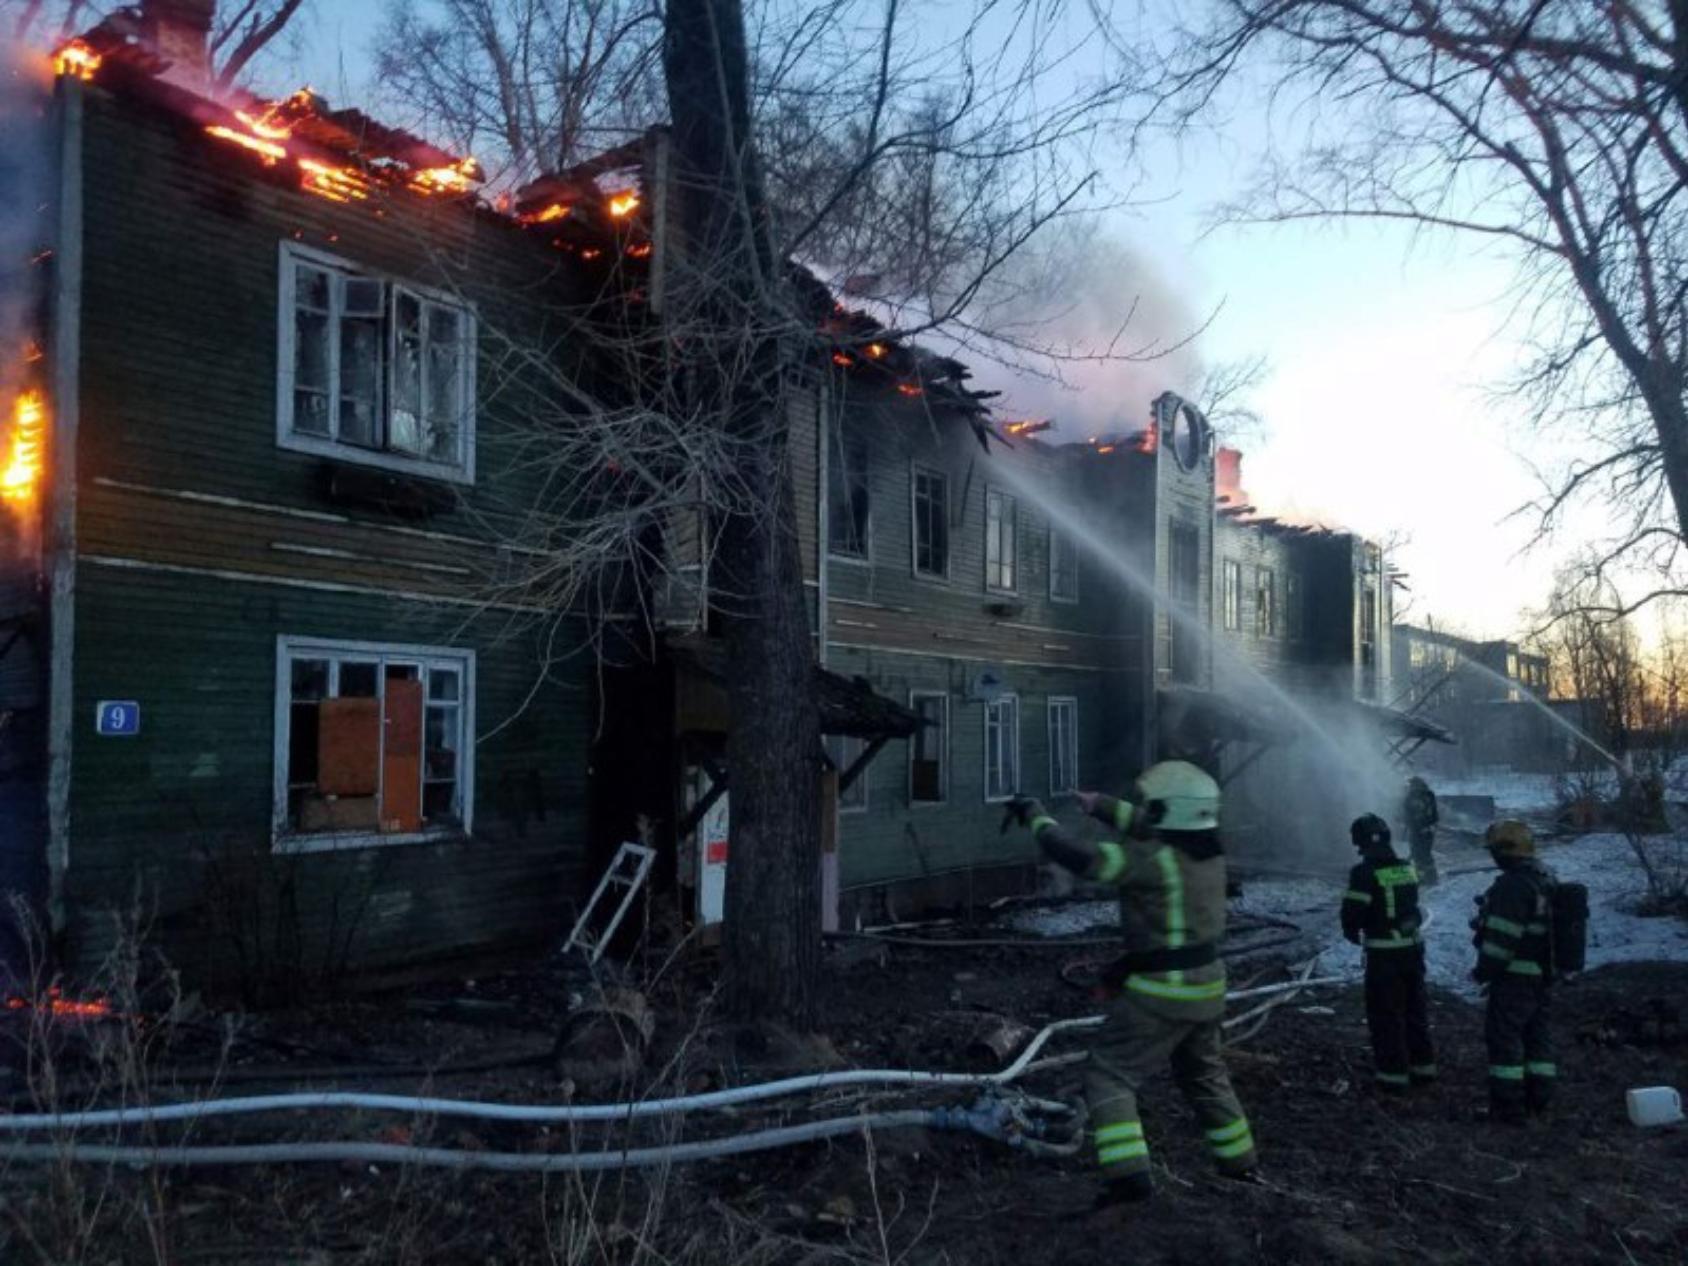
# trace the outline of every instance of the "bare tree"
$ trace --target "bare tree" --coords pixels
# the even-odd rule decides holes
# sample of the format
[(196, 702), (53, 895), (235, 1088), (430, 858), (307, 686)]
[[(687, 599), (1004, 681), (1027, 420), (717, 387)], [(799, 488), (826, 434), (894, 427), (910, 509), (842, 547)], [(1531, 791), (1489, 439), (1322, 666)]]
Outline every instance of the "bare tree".
[[(216, 86), (226, 89), (238, 81), (255, 58), (278, 39), (300, 12), (306, 0), (221, 0), (208, 45)], [(126, 6), (110, 0), (0, 0), (0, 28), (9, 27), (13, 37), (21, 42), (42, 42), (67, 39)]]
[[(559, 0), (505, 6), (470, 0), (398, 9), (383, 58), (404, 57), (403, 32), (434, 30), (438, 51), (408, 83), (415, 109), (494, 146), (487, 163), (511, 178), (583, 153), (643, 116), (618, 95), (629, 82), (648, 94), (652, 52), (662, 73), (653, 100), (669, 116), (660, 313), (636, 299), (641, 268), (631, 251), (606, 270), (602, 292), (554, 324), (563, 334), (544, 346), (510, 330), (497, 355), (518, 375), (544, 384), (525, 403), (523, 452), (547, 485), (542, 508), (496, 525), (513, 563), (503, 596), (553, 614), (554, 654), (572, 654), (564, 617), (628, 599), (676, 582), (674, 525), (686, 522), (726, 649), (733, 836), (724, 939), (727, 1001), (739, 1016), (804, 1023), (813, 1018), (820, 938), (819, 728), (812, 634), (797, 545), (791, 436), (793, 416), (820, 399), (821, 376), (851, 352), (906, 359), (908, 398), (933, 398), (909, 338), (926, 334), (1035, 354), (1035, 343), (994, 326), (991, 284), (1038, 231), (1104, 199), (1094, 167), (1103, 151), (1082, 149), (1111, 126), (1118, 85), (1037, 86), (1065, 54), (1061, 40), (1038, 38), (1046, 12), (1033, 4), (982, 5), (956, 28), (924, 32), (907, 25), (900, 0), (853, 0), (748, 13), (738, 0), (672, 0), (656, 24), (635, 7), (601, 8), (595, 55)], [(616, 368), (614, 391), (581, 385), (581, 349)], [(833, 294), (878, 316), (870, 325), (834, 309)], [(430, 25), (445, 13), (483, 24), (450, 33)], [(588, 163), (556, 178), (572, 190), (602, 166)]]
[(1688, 526), (1688, 206), (1688, 6), (1608, 0), (1217, 0), (1206, 23), (1181, 29), (1165, 60), (1151, 120), (1189, 127), (1219, 107), (1230, 79), (1269, 82), (1273, 102), (1307, 107), (1290, 159), (1266, 163), (1250, 191), (1220, 214), (1235, 222), (1353, 219), (1396, 221), (1499, 245), (1518, 261), (1515, 316), (1522, 321), (1537, 355), (1515, 384), (1540, 417), (1572, 418), (1591, 442), (1583, 459), (1556, 475), (1540, 508), (1545, 526), (1579, 493), (1608, 492), (1630, 512), (1626, 527), (1603, 555), (1603, 571), (1619, 562), (1643, 563), (1655, 577), (1642, 601), (1681, 591), (1676, 565)]

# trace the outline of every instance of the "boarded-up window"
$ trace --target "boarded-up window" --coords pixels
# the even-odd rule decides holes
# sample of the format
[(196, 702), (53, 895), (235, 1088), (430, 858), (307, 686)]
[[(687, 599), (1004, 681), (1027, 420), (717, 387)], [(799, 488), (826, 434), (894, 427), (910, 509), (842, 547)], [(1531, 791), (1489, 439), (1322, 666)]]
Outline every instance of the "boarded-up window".
[(915, 803), (932, 803), (945, 801), (948, 789), (948, 695), (940, 692), (913, 692), (911, 696), (911, 708), (927, 723), (910, 738), (910, 800)]
[(283, 643), (286, 707), (278, 710), (278, 759), (285, 762), (285, 803), (278, 805), (278, 827), (288, 835), (343, 833), (414, 834), (428, 829), (458, 827), (465, 822), (464, 710), (468, 702), (468, 657), (447, 652), (385, 652)]

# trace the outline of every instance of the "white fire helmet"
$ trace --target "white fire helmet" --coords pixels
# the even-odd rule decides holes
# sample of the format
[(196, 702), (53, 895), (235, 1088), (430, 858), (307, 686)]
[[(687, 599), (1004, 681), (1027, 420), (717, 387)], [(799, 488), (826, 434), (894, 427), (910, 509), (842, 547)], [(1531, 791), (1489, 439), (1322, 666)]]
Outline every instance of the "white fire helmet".
[(1191, 832), (1210, 831), (1218, 828), (1220, 792), (1219, 784), (1200, 768), (1188, 762), (1173, 760), (1158, 763), (1144, 772), (1137, 781), (1132, 799), (1147, 815), (1148, 822), (1156, 829), (1166, 832)]

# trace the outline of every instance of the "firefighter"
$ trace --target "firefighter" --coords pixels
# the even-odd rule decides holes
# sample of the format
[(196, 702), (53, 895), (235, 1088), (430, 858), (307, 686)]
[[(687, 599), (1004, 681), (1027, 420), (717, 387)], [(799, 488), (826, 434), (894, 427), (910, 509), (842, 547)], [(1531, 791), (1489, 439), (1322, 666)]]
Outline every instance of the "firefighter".
[(1421, 776), (1412, 776), (1407, 783), (1403, 804), (1403, 811), (1408, 830), (1412, 861), (1419, 874), (1421, 884), (1426, 887), (1433, 886), (1439, 881), (1434, 858), (1435, 827), (1439, 819), (1436, 796)]
[(1501, 873), (1479, 902), (1474, 941), (1478, 951), (1475, 979), (1487, 986), (1486, 1041), (1488, 1052), (1491, 1117), (1515, 1123), (1550, 1106), (1557, 1075), (1550, 1024), (1552, 948), (1551, 906), (1555, 878), (1536, 858), (1533, 834), (1523, 821), (1503, 820), (1490, 825), (1484, 841)]
[(1143, 1200), (1153, 1195), (1150, 1154), (1139, 1114), (1138, 1093), (1146, 1079), (1166, 1064), (1197, 1117), (1221, 1174), (1248, 1179), (1257, 1167), (1250, 1124), (1232, 1088), (1222, 1055), (1221, 1021), (1225, 1005), (1226, 972), (1217, 950), (1225, 923), (1226, 867), (1218, 836), (1219, 787), (1213, 779), (1193, 764), (1169, 760), (1144, 771), (1125, 801), (1090, 792), (1079, 792), (1080, 807), (1117, 832), (1118, 838), (1090, 844), (1067, 833), (1036, 801), (1016, 797), (1009, 808), (1052, 860), (1083, 878), (1118, 887), (1124, 954), (1105, 971), (1106, 1021), (1092, 1046), (1085, 1087), (1099, 1163), (1106, 1185), (1098, 1204)]
[(1388, 823), (1373, 813), (1354, 820), (1350, 829), (1352, 843), (1361, 853), (1362, 861), (1352, 868), (1341, 911), (1343, 936), (1364, 948), (1366, 1016), (1374, 1055), (1374, 1077), (1379, 1088), (1388, 1093), (1434, 1082), (1437, 1071), (1427, 1012), (1426, 976), (1417, 872), (1393, 851)]

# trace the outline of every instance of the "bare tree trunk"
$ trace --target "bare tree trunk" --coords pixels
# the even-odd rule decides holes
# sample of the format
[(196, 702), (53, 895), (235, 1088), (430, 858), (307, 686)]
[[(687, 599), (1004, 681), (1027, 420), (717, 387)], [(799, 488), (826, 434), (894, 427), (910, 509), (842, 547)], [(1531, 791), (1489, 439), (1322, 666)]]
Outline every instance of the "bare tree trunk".
[(739, 497), (721, 521), (717, 568), (729, 662), (731, 851), (725, 907), (725, 982), (729, 1008), (738, 1017), (806, 1024), (812, 1019), (820, 940), (819, 732), (808, 621), (797, 544), (788, 447), (787, 389), (800, 360), (790, 345), (780, 265), (772, 248), (763, 186), (750, 131), (746, 45), (740, 0), (671, 0), (667, 10), (664, 64), (671, 103), (684, 298), (668, 310), (694, 397), (738, 444)]

